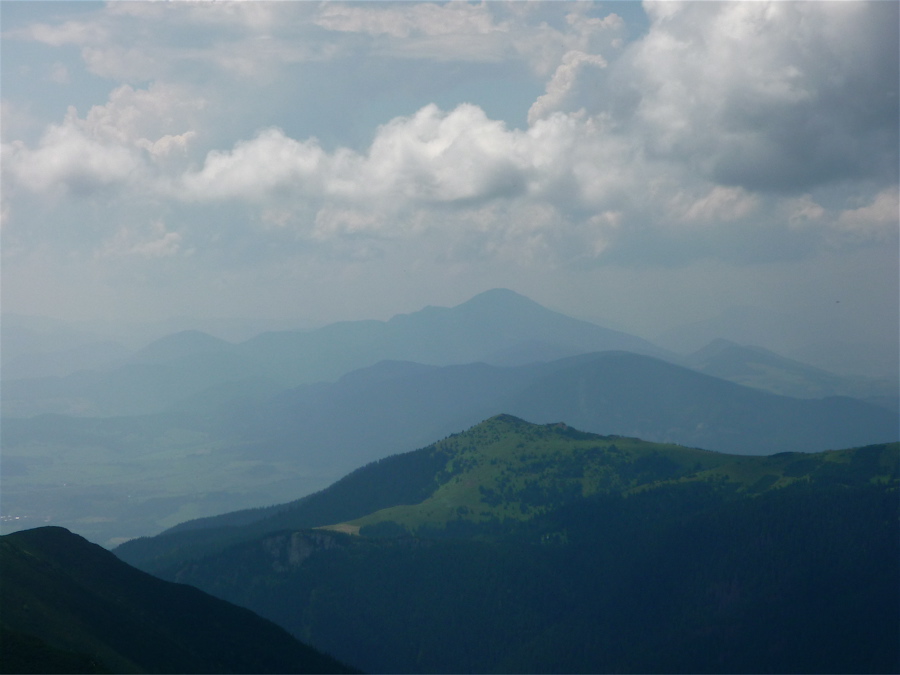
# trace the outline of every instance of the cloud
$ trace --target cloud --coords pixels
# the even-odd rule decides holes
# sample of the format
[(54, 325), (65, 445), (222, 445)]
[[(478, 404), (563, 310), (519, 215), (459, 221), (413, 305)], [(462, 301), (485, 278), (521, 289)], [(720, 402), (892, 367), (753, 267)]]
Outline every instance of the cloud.
[(475, 5), (464, 2), (451, 2), (443, 5), (429, 3), (393, 4), (377, 7), (339, 3), (325, 5), (314, 20), (315, 24), (332, 31), (341, 31), (363, 33), (370, 35), (387, 35), (397, 38), (407, 38), (414, 35), (435, 36), (454, 34), (486, 34), (497, 31), (506, 31), (510, 27), (505, 23), (495, 23), (487, 4)]
[(74, 108), (70, 107), (62, 124), (51, 126), (44, 134), (37, 148), (30, 149), (20, 140), (3, 145), (3, 172), (13, 178), (14, 182), (32, 192), (55, 192), (62, 188), (78, 193), (89, 193), (113, 184), (127, 182), (141, 167), (141, 161), (134, 151), (116, 144), (105, 143), (86, 132)]
[(79, 20), (55, 24), (40, 22), (6, 31), (3, 39), (36, 42), (55, 47), (76, 46), (89, 72), (102, 78), (139, 86), (157, 80), (201, 82), (224, 73), (247, 78), (275, 75), (281, 66), (304, 61), (315, 61), (330, 57), (331, 49), (309, 31), (308, 14), (319, 10), (313, 3), (245, 2), (183, 2), (171, 3), (129, 2), (107, 4), (91, 11), (85, 11)]
[[(593, 15), (602, 9), (590, 3), (567, 3), (556, 8), (546, 3), (483, 3), (450, 2), (446, 3), (410, 3), (358, 5), (338, 3), (324, 5), (314, 22), (329, 31), (357, 33), (375, 39), (378, 53), (408, 58), (456, 61), (495, 62), (523, 59), (537, 75), (544, 77), (556, 68), (565, 54), (578, 51), (592, 53), (620, 44), (624, 22), (618, 15), (611, 13), (601, 17)], [(559, 14), (563, 14), (563, 22), (558, 22)], [(555, 9), (551, 17), (548, 7)]]
[[(24, 33), (49, 45), (77, 45), (91, 71), (126, 81), (151, 76), (147, 85), (121, 84), (82, 117), (73, 108), (31, 145), (16, 139), (3, 145), (3, 172), (14, 188), (38, 194), (100, 194), (123, 210), (140, 194), (150, 222), (187, 210), (200, 222), (216, 221), (214, 245), (243, 247), (253, 234), (271, 243), (258, 245), (259, 256), (305, 246), (365, 258), (408, 243), (434, 256), (493, 256), (523, 265), (692, 260), (711, 256), (744, 261), (810, 255), (820, 246), (861, 246), (884, 240), (897, 177), (896, 77), (895, 3), (668, 3), (647, 5), (651, 26), (641, 38), (620, 49), (623, 19), (586, 4), (296, 4), (163, 6), (111, 4), (90, 21), (33, 26)], [(372, 135), (354, 147), (291, 129), (291, 116), (271, 113), (256, 94), (291, 97), (281, 108), (299, 115), (316, 95), (333, 96), (337, 107), (354, 107), (356, 91), (341, 91), (339, 82), (313, 87), (311, 77), (279, 80), (284, 65), (328, 57), (343, 65), (363, 57), (392, 72), (402, 101), (405, 62), (397, 56), (440, 61), (508, 61), (541, 80), (524, 128), (517, 128), (473, 103), (413, 104), (401, 115), (352, 120)], [(165, 230), (141, 237), (124, 229), (101, 240), (101, 251), (178, 252), (183, 241)], [(182, 21), (203, 38), (189, 43), (179, 31), (162, 31)]]
[(48, 77), (49, 80), (58, 84), (68, 84), (70, 81), (70, 77), (68, 69), (65, 64), (58, 62), (53, 64), (51, 71)]
[(185, 175), (181, 181), (185, 199), (265, 199), (278, 192), (306, 196), (343, 199), (353, 202), (370, 200), (384, 202), (400, 199), (408, 202), (444, 203), (483, 199), (521, 189), (521, 162), (516, 151), (516, 140), (520, 133), (507, 131), (503, 123), (489, 119), (478, 106), (463, 105), (447, 113), (430, 104), (412, 116), (397, 118), (380, 127), (366, 155), (342, 147), (331, 154), (325, 152), (315, 139), (300, 141), (288, 138), (281, 129), (265, 129), (252, 140), (238, 143), (230, 152), (211, 152), (199, 171)]
[(28, 39), (55, 47), (72, 45), (81, 46), (105, 41), (109, 39), (109, 33), (107, 28), (103, 23), (94, 21), (68, 21), (58, 25), (52, 25), (44, 23), (36, 23), (8, 34), (8, 37), (23, 39)]
[(92, 137), (123, 145), (145, 144), (151, 140), (169, 136), (171, 131), (181, 131), (180, 137), (192, 132), (184, 131), (184, 127), (196, 123), (195, 117), (206, 105), (203, 99), (192, 95), (181, 87), (153, 83), (146, 89), (136, 89), (126, 85), (118, 87), (112, 91), (107, 104), (91, 108), (80, 126)]
[(370, 149), (367, 161), (361, 165), (360, 177), (376, 188), (418, 202), (459, 202), (491, 198), (520, 192), (523, 188), (522, 173), (528, 160), (518, 151), (517, 142), (522, 133), (508, 131), (502, 122), (489, 119), (480, 107), (465, 103), (446, 114), (433, 105), (426, 106), (410, 118), (399, 118), (381, 127)]
[(529, 110), (528, 121), (531, 126), (539, 119), (543, 119), (553, 112), (564, 110), (580, 110), (580, 105), (571, 103), (576, 85), (580, 84), (584, 88), (584, 76), (580, 71), (586, 66), (591, 66), (597, 68), (607, 68), (607, 62), (602, 56), (573, 50), (566, 53), (546, 88), (546, 93), (538, 98)]
[(853, 209), (846, 209), (841, 211), (837, 219), (837, 226), (841, 232), (854, 238), (864, 240), (873, 238), (883, 240), (895, 237), (900, 226), (900, 190), (895, 186), (879, 192), (870, 203)]
[[(70, 105), (62, 122), (51, 126), (44, 132), (35, 148), (28, 147), (24, 142), (15, 140), (3, 145), (3, 171), (18, 186), (32, 192), (50, 192), (71, 191), (85, 195), (115, 184), (130, 186), (149, 179), (151, 167), (154, 163), (185, 150), (196, 135), (196, 131), (183, 129), (204, 106), (204, 101), (189, 95), (179, 87), (157, 85), (141, 90), (124, 85), (113, 90), (106, 105), (93, 106), (84, 118), (80, 118), (76, 109)], [(164, 133), (175, 129), (182, 132), (177, 134)], [(151, 186), (144, 184), (145, 191)]]
[(147, 259), (162, 258), (176, 255), (181, 252), (182, 237), (179, 233), (168, 231), (163, 221), (156, 221), (143, 230), (136, 228), (123, 227), (110, 239), (103, 244), (97, 254), (98, 258), (116, 258), (135, 257)]
[(898, 159), (898, 119), (897, 3), (664, 3), (647, 3), (652, 26), (646, 36), (632, 45), (619, 66), (618, 83), (626, 83), (632, 104), (620, 106), (652, 156), (683, 163), (711, 182), (767, 192), (796, 193), (830, 182), (877, 176), (896, 183)]
[(261, 131), (254, 139), (237, 143), (230, 152), (214, 151), (209, 153), (201, 170), (187, 174), (181, 179), (179, 193), (184, 199), (193, 200), (240, 199), (263, 200), (271, 196), (274, 191), (292, 188), (297, 194), (316, 190), (312, 183), (319, 183), (321, 179), (319, 168), (325, 156), (315, 139), (301, 142), (288, 138), (281, 129), (273, 128)]
[(784, 201), (784, 209), (787, 213), (787, 219), (790, 225), (795, 228), (800, 228), (819, 225), (827, 215), (827, 211), (819, 204), (814, 200), (810, 194), (805, 194), (799, 197)]
[(670, 202), (671, 211), (676, 219), (682, 222), (690, 223), (721, 224), (744, 219), (756, 212), (760, 205), (761, 199), (756, 195), (751, 194), (741, 188), (715, 186), (706, 194), (694, 199), (682, 193), (677, 194)]

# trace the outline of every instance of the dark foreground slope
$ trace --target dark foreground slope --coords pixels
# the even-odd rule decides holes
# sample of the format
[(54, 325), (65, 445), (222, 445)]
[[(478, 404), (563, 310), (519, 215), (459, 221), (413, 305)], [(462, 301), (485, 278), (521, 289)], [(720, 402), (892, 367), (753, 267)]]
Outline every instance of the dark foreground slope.
[(627, 498), (595, 498), (518, 532), (520, 537), (394, 538), (372, 539), (322, 531), (290, 532), (268, 535), (173, 571), (176, 577), (260, 612), (305, 640), (368, 672), (433, 672), (898, 673), (898, 564), (896, 495), (877, 488), (814, 492), (799, 486), (748, 500), (731, 501), (707, 487), (669, 488)]
[(900, 541), (897, 536), (900, 447), (896, 443), (812, 454), (784, 453), (769, 457), (744, 457), (580, 432), (564, 425), (534, 425), (504, 414), (428, 447), (367, 466), (320, 493), (272, 511), (232, 516), (203, 529), (185, 530), (119, 547), (122, 557), (139, 559), (166, 578), (192, 584), (269, 617), (303, 640), (370, 672), (897, 672), (900, 623)]
[(2, 651), (0, 655), (0, 671), (9, 673), (44, 672), (266, 673), (349, 672), (340, 663), (297, 641), (277, 626), (247, 610), (235, 606), (190, 587), (160, 580), (126, 565), (109, 552), (60, 527), (45, 527), (0, 537)]

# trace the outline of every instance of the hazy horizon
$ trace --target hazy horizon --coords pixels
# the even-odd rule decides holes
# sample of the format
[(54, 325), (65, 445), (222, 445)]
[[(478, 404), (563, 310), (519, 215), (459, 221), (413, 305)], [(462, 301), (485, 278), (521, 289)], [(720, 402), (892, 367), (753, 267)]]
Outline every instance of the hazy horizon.
[[(874, 350), (886, 364), (898, 353), (898, 3), (357, 3), (97, 3), (3, 2), (2, 17), (2, 303), (4, 312), (102, 325), (240, 319), (264, 327), (307, 329), (340, 320), (383, 319), (430, 305), (454, 306), (489, 288), (508, 287), (556, 311), (652, 339), (699, 321), (772, 348), (825, 342), (832, 351)], [(749, 307), (760, 320), (740, 319), (735, 307)]]

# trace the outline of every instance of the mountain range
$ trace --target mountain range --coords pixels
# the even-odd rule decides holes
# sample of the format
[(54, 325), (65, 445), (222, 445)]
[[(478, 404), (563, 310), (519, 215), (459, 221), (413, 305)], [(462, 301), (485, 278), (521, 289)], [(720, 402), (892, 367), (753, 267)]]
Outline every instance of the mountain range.
[(896, 409), (897, 393), (897, 378), (859, 379), (844, 377), (783, 356), (761, 347), (742, 345), (720, 338), (714, 340), (701, 349), (685, 357), (683, 364), (704, 373), (740, 384), (788, 396), (803, 398), (817, 398), (831, 396), (849, 396), (865, 399)]
[[(686, 357), (660, 348), (638, 337), (568, 317), (545, 308), (513, 291), (495, 288), (452, 308), (429, 307), (385, 321), (355, 321), (332, 324), (315, 330), (267, 332), (237, 344), (192, 329), (160, 338), (128, 356), (111, 359), (111, 355), (122, 354), (122, 346), (98, 342), (67, 353), (84, 368), (61, 376), (17, 378), (14, 373), (30, 369), (6, 367), (2, 383), (4, 417), (26, 417), (48, 413), (88, 416), (138, 415), (165, 411), (190, 400), (226, 398), (243, 389), (268, 393), (306, 383), (335, 380), (346, 373), (392, 359), (438, 366), (481, 362), (504, 367), (550, 361), (590, 352), (617, 350), (652, 356), (742, 384), (789, 396), (816, 397), (839, 395), (886, 398), (896, 407), (898, 378), (855, 378), (838, 376), (764, 350), (719, 340)], [(57, 352), (29, 370), (33, 373), (54, 369), (53, 361), (68, 358)], [(102, 365), (102, 350), (108, 350), (106, 365)]]
[(219, 397), (206, 396), (185, 403), (179, 412), (139, 417), (91, 418), (48, 416), (3, 421), (4, 513), (27, 517), (23, 525), (46, 518), (103, 542), (157, 532), (180, 521), (244, 507), (269, 504), (320, 489), (356, 467), (401, 451), (416, 448), (504, 411), (541, 424), (562, 419), (588, 431), (746, 454), (821, 450), (890, 441), (898, 438), (897, 416), (884, 408), (849, 398), (795, 399), (745, 387), (647, 356), (609, 351), (514, 367), (471, 364), (439, 367), (405, 362), (385, 362), (349, 374), (332, 383), (315, 383), (272, 394), (241, 387)]
[[(2, 523), (7, 531), (39, 523), (63, 524), (110, 547), (129, 538), (112, 554), (59, 527), (32, 528), (0, 538), (3, 662), (4, 672), (345, 672), (344, 663), (369, 672), (892, 672), (900, 671), (900, 542), (895, 535), (900, 512), (900, 437), (896, 380), (841, 377), (760, 348), (719, 340), (682, 357), (635, 337), (560, 315), (510, 291), (494, 289), (454, 308), (430, 308), (384, 321), (343, 322), (315, 330), (270, 332), (236, 343), (195, 330), (170, 334), (112, 363), (90, 348), (71, 358), (95, 367), (61, 376), (3, 380)], [(23, 372), (41, 365), (15, 359)]]
[(335, 323), (313, 331), (284, 331), (264, 333), (236, 345), (197, 331), (186, 331), (157, 340), (114, 367), (57, 377), (10, 379), (3, 381), (4, 415), (8, 417), (32, 416), (43, 412), (97, 416), (135, 415), (162, 411), (178, 401), (218, 385), (249, 380), (265, 380), (282, 387), (335, 379), (346, 373), (384, 360), (401, 359), (436, 365), (478, 362), (512, 365), (593, 351), (616, 349), (664, 357), (669, 353), (638, 337), (567, 317), (509, 290), (495, 289), (481, 294), (454, 308), (427, 307), (411, 314), (398, 315), (387, 321), (356, 321)]
[[(719, 341), (686, 358), (668, 354), (637, 338), (562, 316), (510, 291), (494, 290), (453, 308), (430, 308), (386, 321), (348, 322), (313, 331), (267, 333), (237, 345), (198, 331), (180, 332), (150, 343), (116, 366), (57, 378), (3, 381), (3, 490), (1, 496), (4, 531), (53, 522), (109, 545), (130, 537), (154, 533), (191, 518), (284, 501), (320, 489), (362, 464), (423, 445), (504, 411), (538, 423), (563, 419), (583, 430), (748, 454), (820, 450), (896, 440), (900, 436), (894, 383), (842, 378), (760, 349)], [(295, 384), (296, 380), (326, 375), (333, 380)]]
[(248, 439), (267, 440), (263, 453), (301, 453), (313, 463), (347, 470), (401, 448), (412, 448), (504, 411), (537, 423), (563, 419), (589, 432), (624, 435), (743, 454), (764, 454), (782, 451), (813, 451), (892, 440), (898, 436), (897, 417), (884, 408), (845, 397), (797, 399), (745, 387), (648, 356), (608, 350), (519, 367), (500, 367), (481, 363), (440, 367), (401, 362), (386, 362), (347, 375), (336, 382), (302, 386), (243, 409), (240, 416), (228, 409), (235, 433)]

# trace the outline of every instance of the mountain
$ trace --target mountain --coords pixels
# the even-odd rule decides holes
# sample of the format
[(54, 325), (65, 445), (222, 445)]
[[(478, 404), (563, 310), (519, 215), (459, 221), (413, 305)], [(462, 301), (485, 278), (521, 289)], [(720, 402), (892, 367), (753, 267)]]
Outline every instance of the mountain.
[(886, 376), (893, 377), (900, 369), (900, 347), (896, 333), (880, 340), (861, 334), (857, 340), (832, 340), (821, 333), (814, 339), (785, 352), (790, 356), (832, 371), (852, 375), (862, 375), (877, 378)]
[(128, 418), (79, 418), (50, 416), (3, 421), (3, 508), (21, 527), (49, 522), (68, 527), (100, 543), (154, 533), (189, 519), (283, 501), (321, 489), (353, 469), (386, 456), (417, 448), (505, 411), (538, 424), (563, 420), (583, 430), (736, 453), (757, 455), (788, 451), (814, 451), (892, 441), (900, 438), (896, 415), (885, 409), (849, 398), (795, 399), (748, 388), (650, 357), (622, 352), (600, 352), (514, 368), (479, 363), (440, 367), (392, 360), (350, 373), (333, 382), (319, 382), (276, 393), (271, 383), (245, 381), (192, 396), (178, 413)]
[(203, 332), (195, 330), (184, 330), (158, 339), (133, 354), (130, 360), (134, 362), (164, 362), (214, 352), (226, 352), (234, 347), (231, 343)]
[(813, 451), (896, 440), (899, 434), (897, 418), (889, 410), (846, 397), (830, 397), (819, 399), (799, 399), (776, 395), (709, 376), (660, 360), (629, 353), (605, 352), (597, 355), (576, 357), (536, 380), (506, 410), (533, 421), (568, 420), (572, 425), (589, 431), (634, 436), (653, 441), (670, 442), (716, 450), (746, 454), (764, 454), (785, 451)]
[(386, 360), (401, 360), (433, 365), (446, 365), (479, 362), (519, 365), (516, 356), (530, 360), (614, 349), (661, 356), (669, 354), (641, 338), (571, 318), (550, 310), (510, 290), (494, 289), (480, 294), (453, 308), (427, 307), (411, 314), (398, 315), (386, 322), (376, 321), (341, 322), (310, 332), (276, 332), (263, 334), (240, 345), (241, 349), (265, 360), (281, 373), (289, 372), (296, 383), (332, 380), (345, 373)]
[(503, 414), (415, 452), (390, 457), (356, 471), (320, 493), (277, 508), (229, 516), (121, 546), (115, 553), (166, 578), (190, 584), (259, 612), (305, 640), (362, 669), (381, 672), (896, 672), (900, 661), (895, 639), (900, 625), (900, 542), (897, 538), (900, 443), (811, 454), (785, 453), (768, 457), (745, 457), (581, 432), (564, 424), (536, 425)]
[(804, 398), (817, 398), (829, 396), (848, 396), (864, 399), (898, 396), (898, 384), (896, 376), (892, 381), (887, 378), (880, 379), (842, 376), (787, 358), (761, 347), (741, 345), (719, 338), (685, 358), (685, 364), (703, 373), (741, 384), (788, 396)]
[(649, 441), (670, 442), (728, 452), (763, 454), (787, 450), (810, 451), (895, 440), (900, 437), (895, 416), (883, 408), (847, 398), (801, 399), (779, 396), (712, 377), (655, 358), (624, 352), (607, 351), (517, 367), (499, 367), (482, 363), (437, 367), (389, 361), (347, 375), (335, 382), (301, 386), (227, 416), (234, 434), (249, 441), (256, 440), (257, 455), (273, 458), (301, 455), (307, 463), (343, 472), (401, 449), (416, 447), (504, 411), (538, 423), (564, 419), (586, 431), (639, 437)]
[(187, 586), (170, 583), (131, 568), (109, 552), (59, 527), (45, 527), (0, 537), (0, 568), (3, 580), (0, 590), (2, 601), (2, 672), (108, 672), (253, 673), (350, 672), (335, 660), (295, 640), (283, 630), (259, 616)]
[(7, 379), (3, 380), (4, 417), (25, 417), (49, 413), (89, 416), (133, 415), (160, 412), (214, 388), (244, 382), (272, 382), (284, 388), (320, 381), (333, 380), (349, 372), (387, 360), (406, 360), (437, 366), (482, 361), (512, 365), (613, 348), (664, 357), (669, 353), (640, 338), (574, 319), (552, 311), (512, 291), (495, 288), (452, 308), (427, 307), (411, 314), (399, 315), (387, 321), (351, 321), (332, 324), (316, 330), (267, 332), (235, 345), (198, 331), (184, 331), (155, 341), (115, 368), (37, 379)]
[(718, 339), (762, 345), (768, 349), (785, 352), (803, 341), (804, 336), (794, 321), (790, 317), (778, 312), (751, 306), (729, 307), (722, 313), (706, 319), (673, 327), (655, 337), (655, 342), (678, 353), (689, 353), (697, 351), (712, 341)]
[[(832, 480), (835, 464), (852, 463), (857, 451), (831, 451), (813, 454), (785, 452), (770, 456), (734, 455), (613, 435), (605, 436), (578, 431), (564, 424), (534, 424), (503, 413), (427, 447), (378, 460), (352, 472), (326, 489), (286, 504), (185, 522), (155, 537), (135, 539), (118, 547), (115, 553), (136, 566), (159, 573), (168, 559), (194, 555), (193, 550), (208, 550), (265, 533), (348, 523), (356, 530), (359, 518), (367, 518), (363, 525), (390, 519), (384, 515), (414, 504), (418, 514), (430, 504), (440, 504), (438, 521), (519, 519), (532, 516), (531, 507), (557, 506), (578, 497), (599, 493), (621, 494), (661, 481), (725, 481), (750, 494), (791, 483), (814, 474), (823, 480)], [(867, 458), (862, 472), (845, 470), (844, 480), (863, 484), (870, 480), (897, 482), (897, 443), (871, 446), (859, 456)], [(447, 497), (446, 491), (464, 489), (465, 499)]]
[[(900, 368), (900, 351), (896, 332), (878, 335), (858, 331), (850, 337), (834, 334), (827, 324), (797, 323), (796, 318), (778, 312), (750, 306), (729, 307), (720, 314), (707, 319), (677, 326), (655, 336), (654, 343), (680, 354), (687, 354), (700, 350), (712, 341), (722, 339), (737, 343), (758, 345), (803, 363), (851, 377), (892, 378)], [(847, 314), (845, 324), (853, 327), (853, 319)]]

